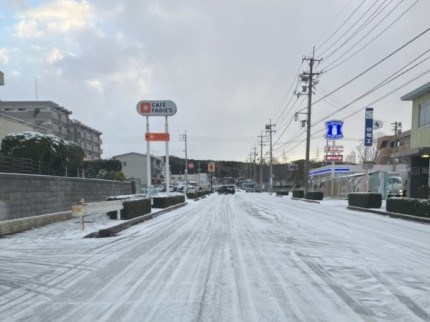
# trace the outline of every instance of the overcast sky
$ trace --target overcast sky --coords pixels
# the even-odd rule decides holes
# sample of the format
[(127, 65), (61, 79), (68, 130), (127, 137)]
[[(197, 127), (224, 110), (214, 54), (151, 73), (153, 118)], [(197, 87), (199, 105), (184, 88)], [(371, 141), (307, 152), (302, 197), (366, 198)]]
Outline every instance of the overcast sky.
[[(383, 133), (392, 134), (392, 122), (402, 121), (404, 131), (411, 128), (411, 102), (401, 102), (400, 97), (430, 81), (430, 40), (429, 23), (430, 0), (218, 0), (214, 1), (144, 0), (1, 0), (0, 5), (0, 69), (5, 75), (5, 86), (0, 87), (0, 100), (51, 100), (73, 112), (72, 117), (103, 133), (103, 158), (130, 152), (146, 153), (145, 134), (145, 118), (136, 113), (136, 103), (141, 100), (173, 100), (177, 106), (177, 114), (168, 118), (170, 137), (170, 155), (184, 157), (185, 143), (179, 138), (187, 131), (188, 158), (201, 159), (246, 161), (254, 150), (260, 154), (259, 138), (270, 121), (276, 125), (273, 129), (274, 157), (288, 162), (305, 157), (305, 128), (293, 120), (295, 111), (306, 112), (306, 96), (295, 96), (294, 89), (301, 89), (298, 72), (309, 72), (309, 62), (303, 57), (310, 57), (315, 46), (316, 72), (321, 72), (313, 94), (311, 157), (323, 157), (325, 120), (344, 119), (344, 139), (335, 143), (345, 146), (345, 155), (360, 145), (364, 135), (364, 108), (369, 105), (375, 108), (374, 118), (384, 121)], [(164, 117), (151, 117), (150, 132), (164, 132)], [(400, 70), (398, 77), (363, 98), (358, 98)], [(160, 156), (165, 154), (165, 143), (151, 143), (151, 153)], [(353, 81), (349, 81), (376, 64), (377, 65)], [(262, 154), (269, 152), (266, 144)], [(299, 114), (301, 120), (307, 115)]]

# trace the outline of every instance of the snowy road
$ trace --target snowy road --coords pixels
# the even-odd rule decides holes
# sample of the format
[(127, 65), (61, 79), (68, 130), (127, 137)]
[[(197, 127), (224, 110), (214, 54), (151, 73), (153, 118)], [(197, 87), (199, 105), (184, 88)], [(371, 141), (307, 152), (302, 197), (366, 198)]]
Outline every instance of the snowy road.
[(324, 201), (320, 204), (307, 203), (271, 195), (240, 192), (233, 195), (214, 195), (153, 219), (122, 232), (119, 236), (105, 239), (73, 239), (70, 233), (45, 236), (48, 227), (0, 239), (0, 320), (6, 321), (253, 321), (430, 321), (430, 226), (376, 215), (347, 210), (344, 202)]

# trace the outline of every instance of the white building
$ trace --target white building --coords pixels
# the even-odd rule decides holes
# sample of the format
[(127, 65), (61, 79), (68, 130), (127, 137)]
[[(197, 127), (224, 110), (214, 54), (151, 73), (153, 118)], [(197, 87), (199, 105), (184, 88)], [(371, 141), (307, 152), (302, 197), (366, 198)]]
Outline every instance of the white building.
[[(147, 155), (138, 153), (132, 152), (129, 153), (113, 156), (112, 159), (119, 160), (122, 165), (122, 171), (127, 179), (137, 180), (140, 185), (147, 185)], [(151, 181), (152, 185), (161, 185), (164, 181), (164, 162), (162, 158), (151, 156)]]

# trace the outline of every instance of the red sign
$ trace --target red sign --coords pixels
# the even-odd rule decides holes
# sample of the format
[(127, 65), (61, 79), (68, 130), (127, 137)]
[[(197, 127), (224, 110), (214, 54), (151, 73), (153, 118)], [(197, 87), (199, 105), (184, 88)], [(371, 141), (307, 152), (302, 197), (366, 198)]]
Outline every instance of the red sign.
[(145, 141), (169, 141), (170, 139), (169, 133), (145, 133)]
[(331, 152), (340, 153), (338, 152), (342, 153), (343, 151), (344, 146), (343, 145), (341, 146), (325, 146), (324, 151), (327, 152)]
[(333, 162), (343, 162), (343, 155), (326, 155), (326, 161)]
[(142, 104), (141, 102), (140, 109), (141, 109), (140, 112), (144, 114), (149, 114), (151, 111), (151, 104), (148, 102), (143, 102)]
[(189, 163), (188, 164), (188, 169), (192, 170), (194, 168), (194, 164), (191, 162)]

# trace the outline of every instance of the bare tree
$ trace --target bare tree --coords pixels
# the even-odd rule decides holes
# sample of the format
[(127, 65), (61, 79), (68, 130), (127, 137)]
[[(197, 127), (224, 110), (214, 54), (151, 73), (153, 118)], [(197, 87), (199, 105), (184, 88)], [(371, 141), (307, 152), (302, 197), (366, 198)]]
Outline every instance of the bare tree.
[(345, 160), (346, 163), (350, 163), (355, 164), (357, 163), (357, 153), (354, 151), (353, 150), (350, 154), (346, 155)]
[[(379, 150), (376, 143), (378, 138), (379, 138), (385, 135), (381, 132), (379, 131), (374, 133), (373, 142), (372, 146), (368, 147), (367, 154), (367, 160), (370, 161), (376, 162), (376, 160), (379, 154)], [(356, 148), (358, 159), (359, 164), (362, 164), (365, 159), (365, 154), (366, 150), (364, 144), (360, 143)]]

